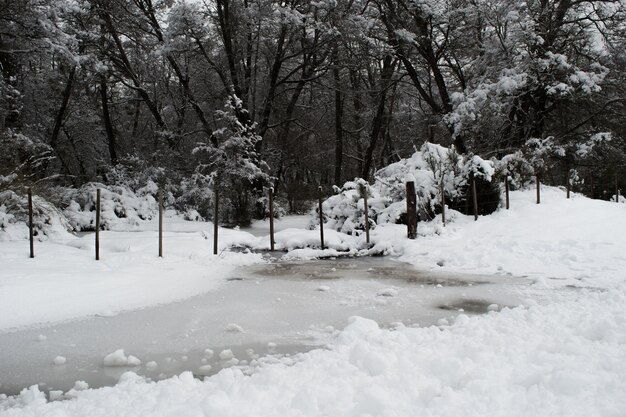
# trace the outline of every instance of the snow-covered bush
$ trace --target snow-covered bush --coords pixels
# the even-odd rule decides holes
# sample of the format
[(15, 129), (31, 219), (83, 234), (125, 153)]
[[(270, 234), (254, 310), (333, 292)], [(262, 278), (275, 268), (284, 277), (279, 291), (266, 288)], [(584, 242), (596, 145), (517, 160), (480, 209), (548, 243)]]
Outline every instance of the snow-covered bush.
[[(270, 214), (269, 205), (269, 196), (265, 195), (257, 199), (255, 206), (255, 210), (254, 217), (257, 219), (262, 219), (269, 218)], [(274, 218), (281, 218), (287, 214), (287, 210), (283, 205), (280, 200), (274, 199), (273, 204), (273, 212)]]
[(506, 155), (499, 160), (495, 158), (492, 160), (494, 164), (496, 172), (495, 173), (496, 177), (501, 180), (508, 178), (510, 187), (512, 190), (525, 188), (533, 181), (534, 171), (533, 167), (526, 159), (521, 151), (518, 151), (514, 153)]
[(138, 226), (141, 221), (153, 219), (158, 213), (158, 203), (153, 196), (156, 192), (156, 184), (150, 183), (134, 192), (125, 187), (95, 183), (88, 183), (77, 189), (65, 189), (62, 199), (64, 208), (63, 212), (67, 218), (72, 229), (76, 231), (94, 230), (95, 226), (96, 195), (97, 189), (101, 189), (101, 229), (126, 229)]
[[(404, 223), (406, 211), (406, 181), (415, 182), (419, 217), (423, 220), (432, 219), (442, 208), (441, 189), (444, 189), (446, 205), (460, 210), (464, 209), (469, 179), (473, 176), (485, 189), (492, 190), (491, 181), (495, 171), (492, 162), (483, 159), (476, 155), (460, 156), (454, 150), (426, 142), (420, 150), (410, 157), (390, 165), (376, 172), (374, 184), (368, 186), (363, 179), (347, 182), (340, 188), (336, 188), (336, 195), (330, 197), (323, 202), (324, 221), (329, 227), (342, 232), (352, 234), (364, 229), (362, 188), (367, 185), (370, 228), (383, 223)], [(481, 214), (487, 214), (497, 208), (497, 202), (483, 209)], [(319, 220), (314, 220), (310, 223), (313, 227)]]
[[(22, 195), (10, 190), (0, 192), (0, 240), (8, 240), (25, 239), (29, 238), (28, 221), (29, 216), (28, 209), (28, 196)], [(40, 241), (50, 236), (59, 236), (64, 234), (72, 228), (64, 214), (48, 201), (42, 197), (35, 195), (33, 197), (33, 218), (34, 234)]]
[(212, 186), (211, 177), (197, 173), (188, 178), (184, 178), (175, 189), (176, 194), (174, 204), (177, 211), (184, 213), (184, 217), (188, 220), (199, 220), (212, 218), (213, 214), (214, 195)]
[(158, 189), (157, 184), (164, 185), (168, 181), (175, 181), (177, 178), (171, 178), (171, 174), (166, 172), (166, 170), (162, 167), (155, 166), (147, 161), (135, 156), (127, 156), (120, 159), (117, 165), (110, 168), (105, 174), (107, 184), (126, 188), (134, 192), (141, 194), (145, 193), (147, 187), (153, 191), (154, 198)]
[[(364, 209), (364, 200), (363, 196), (367, 193), (368, 203), (368, 213), (370, 224), (370, 228), (374, 228), (377, 223), (378, 217), (393, 201), (391, 197), (382, 196), (379, 189), (368, 185), (365, 180), (358, 178), (353, 181), (346, 182), (341, 188), (335, 187), (336, 195), (330, 197), (323, 202), (322, 207), (324, 215), (324, 220), (328, 227), (347, 234), (353, 234), (365, 230)], [(319, 222), (318, 212), (316, 212), (316, 218), (311, 221), (309, 227), (314, 228)]]
[(565, 148), (557, 143), (554, 137), (550, 136), (545, 138), (532, 138), (527, 141), (526, 142), (522, 151), (524, 154), (528, 162), (533, 168), (535, 173), (542, 173), (551, 167), (554, 163), (554, 158), (564, 157), (567, 154)]

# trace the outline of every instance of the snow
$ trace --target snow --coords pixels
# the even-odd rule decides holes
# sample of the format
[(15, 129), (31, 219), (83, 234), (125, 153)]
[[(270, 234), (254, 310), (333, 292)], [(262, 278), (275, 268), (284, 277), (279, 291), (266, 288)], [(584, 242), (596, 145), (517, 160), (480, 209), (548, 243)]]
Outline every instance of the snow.
[(125, 355), (124, 349), (119, 349), (105, 356), (103, 360), (103, 365), (106, 367), (123, 367), (127, 366), (132, 367), (141, 365), (141, 360), (136, 357), (132, 355)]
[(225, 251), (233, 242), (244, 243), (255, 238), (248, 233), (220, 228), (219, 257), (212, 254), (213, 224), (200, 222), (185, 222), (175, 219), (166, 219), (164, 237), (164, 258), (157, 258), (158, 236), (155, 222), (141, 225), (146, 231), (128, 232), (103, 231), (100, 235), (100, 261), (94, 261), (94, 235), (75, 236), (65, 233), (61, 239), (51, 239), (45, 242), (35, 242), (35, 259), (28, 259), (28, 241), (0, 241), (0, 261), (2, 268), (0, 275), (0, 332), (12, 329), (90, 316), (108, 317), (121, 312), (183, 299), (212, 290), (223, 284), (225, 277), (238, 267), (261, 262), (261, 255), (253, 254), (246, 255)]
[(54, 358), (52, 362), (53, 362), (54, 365), (62, 365), (66, 364), (67, 360), (65, 357), (59, 355)]
[(220, 352), (219, 356), (221, 360), (229, 360), (234, 358), (234, 355), (231, 349), (225, 349)]
[(203, 365), (198, 368), (198, 373), (202, 375), (206, 375), (211, 373), (212, 367), (211, 365)]
[(243, 332), (244, 330), (241, 326), (235, 323), (228, 323), (225, 329), (225, 331), (234, 333)]
[[(620, 417), (626, 415), (626, 280), (626, 234), (625, 205), (591, 200), (575, 194), (568, 200), (561, 189), (542, 187), (542, 204), (536, 205), (533, 191), (511, 192), (511, 208), (477, 219), (456, 214), (444, 229), (438, 220), (418, 226), (419, 237), (413, 242), (404, 238), (407, 229), (399, 225), (381, 225), (372, 231), (372, 243), (424, 270), (491, 274), (494, 279), (525, 275), (535, 283), (524, 291), (524, 303), (514, 309), (491, 303), (485, 315), (459, 314), (454, 321), (442, 319), (430, 327), (393, 326), (390, 330), (367, 318), (352, 317), (329, 347), (267, 362), (251, 375), (232, 367), (200, 380), (188, 372), (156, 383), (131, 373), (123, 374), (117, 386), (98, 389), (73, 390), (70, 401), (48, 401), (36, 384), (14, 397), (0, 398), (0, 413), (4, 417), (41, 416), (177, 415), (181, 417), (206, 415), (233, 416), (410, 416), (421, 415), (480, 416), (517, 416)], [(72, 260), (82, 260), (89, 269), (62, 261), (72, 246), (49, 242), (41, 245), (41, 255), (34, 262), (8, 244), (0, 243), (0, 252), (7, 270), (0, 278), (1, 289), (0, 316), (5, 329), (41, 322), (91, 314), (93, 310), (82, 305), (71, 314), (54, 315), (59, 303), (28, 303), (36, 295), (60, 289), (67, 291), (61, 311), (68, 310), (81, 296), (99, 293), (101, 287), (92, 282), (76, 291), (80, 282), (110, 277), (84, 251), (77, 248)], [(129, 277), (148, 268), (156, 277), (137, 279), (150, 304), (156, 301), (151, 291), (170, 292), (195, 273), (206, 267), (223, 277), (238, 264), (260, 262), (254, 254), (226, 254), (204, 257), (192, 250), (194, 244), (207, 251), (207, 244), (193, 232), (183, 251), (192, 251), (191, 259), (174, 250), (170, 258), (156, 260), (138, 251), (107, 252), (107, 256), (122, 263), (105, 265), (119, 274), (118, 264), (130, 269), (116, 284), (122, 288), (105, 296), (111, 312), (138, 307), (123, 295), (134, 289)], [(305, 245), (314, 240), (317, 230), (301, 234), (287, 230), (277, 234), (277, 244), (315, 255), (328, 253)], [(331, 237), (333, 252), (363, 253), (363, 236)], [(266, 236), (257, 237), (238, 231), (225, 240), (254, 247), (268, 244)], [(375, 293), (382, 299), (401, 297), (395, 287), (378, 287)], [(215, 289), (215, 278), (208, 286), (187, 282), (189, 292)], [(223, 349), (218, 355), (222, 361), (234, 361), (233, 349)], [(176, 284), (171, 282), (172, 271), (179, 271), (183, 264), (185, 273), (176, 273)], [(27, 317), (18, 312), (31, 308), (38, 312)], [(159, 303), (184, 295), (180, 293), (161, 298)], [(19, 303), (11, 300), (19, 294), (24, 297)], [(92, 296), (93, 303), (105, 298)]]

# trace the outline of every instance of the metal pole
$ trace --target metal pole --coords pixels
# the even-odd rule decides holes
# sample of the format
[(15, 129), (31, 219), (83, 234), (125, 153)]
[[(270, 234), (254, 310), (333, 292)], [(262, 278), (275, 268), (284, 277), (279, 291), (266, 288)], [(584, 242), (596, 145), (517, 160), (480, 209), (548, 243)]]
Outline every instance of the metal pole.
[(269, 212), (270, 220), (269, 218), (270, 224), (270, 250), (273, 251), (275, 250), (274, 229), (274, 221), (273, 200), (273, 188), (269, 188)]
[(475, 220), (476, 222), (478, 219), (478, 205), (477, 200), (476, 183), (474, 178), (472, 176), (472, 186), (473, 204), (473, 208)]
[(323, 217), (322, 202), (322, 188), (320, 185), (318, 188), (319, 211), (320, 227), (320, 231), (321, 249), (324, 250), (324, 238), (323, 223), (324, 215)]
[(30, 258), (34, 258), (34, 231), (33, 212), (32, 191), (30, 187), (28, 189), (28, 198), (29, 220), (29, 231), (30, 253)]
[(510, 202), (509, 197), (509, 184), (508, 175), (505, 179), (505, 204), (506, 210), (508, 210), (510, 206), (509, 203)]
[(159, 237), (158, 235), (159, 242), (158, 255), (159, 257), (163, 257), (163, 214), (164, 210), (163, 203), (163, 193), (160, 189), (158, 193), (159, 211)]
[(218, 184), (216, 179), (214, 190), (214, 219), (213, 217), (214, 225), (214, 231), (213, 254), (217, 256), (218, 250), (218, 225), (219, 199), (219, 189)]
[(98, 260), (100, 259), (100, 244), (99, 240), (100, 236), (100, 222), (101, 200), (101, 190), (97, 188), (96, 197), (96, 213), (95, 236), (95, 259)]
[(416, 197), (415, 184), (412, 180), (406, 183), (407, 216), (407, 235), (409, 239), (416, 239), (417, 235), (417, 204)]
[(368, 209), (367, 190), (367, 186), (365, 185), (361, 188), (363, 188), (364, 210), (365, 223), (366, 243), (369, 244), (370, 242), (370, 231), (369, 222)]
[(536, 187), (537, 199), (536, 204), (540, 204), (540, 177), (538, 173), (536, 176)]
[(445, 228), (446, 219), (445, 216), (445, 207), (446, 203), (445, 198), (445, 189), (444, 187), (443, 178), (440, 187), (441, 198), (442, 214), (442, 223)]

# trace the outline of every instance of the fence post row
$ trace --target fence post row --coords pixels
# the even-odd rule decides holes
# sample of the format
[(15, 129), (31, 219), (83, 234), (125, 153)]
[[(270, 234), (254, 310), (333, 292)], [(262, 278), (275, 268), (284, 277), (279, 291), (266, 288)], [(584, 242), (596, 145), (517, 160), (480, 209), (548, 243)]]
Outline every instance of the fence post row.
[(318, 188), (318, 195), (319, 211), (320, 229), (320, 233), (321, 249), (324, 250), (324, 239), (323, 220), (322, 199), (322, 188), (320, 185)]
[(407, 234), (409, 239), (416, 239), (417, 235), (417, 206), (415, 184), (412, 180), (406, 183), (407, 210)]
[(270, 189), (269, 187), (269, 210), (270, 232), (270, 250), (273, 251), (275, 250), (274, 229), (274, 221), (273, 198), (273, 192), (274, 190), (272, 186)]
[(97, 188), (96, 193), (96, 209), (95, 232), (95, 259), (98, 260), (100, 259), (100, 244), (99, 240), (100, 236), (100, 222), (101, 200), (101, 190)]
[(33, 205), (32, 194), (32, 190), (29, 186), (28, 191), (28, 198), (29, 220), (29, 234), (30, 254), (30, 258), (34, 258), (34, 238)]
[(475, 179), (472, 175), (472, 185), (473, 205), (473, 211), (476, 222), (478, 219), (478, 205), (477, 200), (476, 183)]

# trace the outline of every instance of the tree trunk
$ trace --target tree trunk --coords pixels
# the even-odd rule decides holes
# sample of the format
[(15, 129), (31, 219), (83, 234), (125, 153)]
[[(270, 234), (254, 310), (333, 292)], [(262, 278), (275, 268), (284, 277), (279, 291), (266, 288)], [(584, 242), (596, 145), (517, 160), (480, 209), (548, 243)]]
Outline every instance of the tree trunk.
[(387, 96), (387, 91), (395, 66), (395, 62), (392, 57), (389, 55), (384, 58), (383, 67), (381, 73), (381, 79), (379, 96), (377, 110), (373, 122), (369, 144), (365, 152), (363, 168), (361, 173), (361, 177), (367, 180), (369, 177), (369, 173), (371, 166), (374, 152), (379, 136), (383, 130), (383, 126), (385, 111), (385, 107)]
[(336, 45), (333, 51), (333, 74), (335, 95), (335, 153), (334, 182), (336, 186), (341, 186), (342, 182), (343, 142), (343, 128), (342, 124), (343, 112), (343, 102), (341, 88), (340, 71), (338, 61), (338, 53)]
[(114, 167), (118, 163), (118, 159), (116, 149), (116, 137), (109, 110), (108, 97), (108, 88), (106, 75), (102, 74), (100, 77), (100, 91), (103, 115), (103, 119), (107, 138), (109, 154), (111, 163)]
[(76, 70), (76, 66), (73, 66), (70, 70), (68, 77), (62, 96), (61, 104), (57, 113), (52, 133), (50, 139), (50, 145), (53, 150), (58, 153), (57, 151), (58, 147), (58, 138), (69, 102), (75, 78)]

